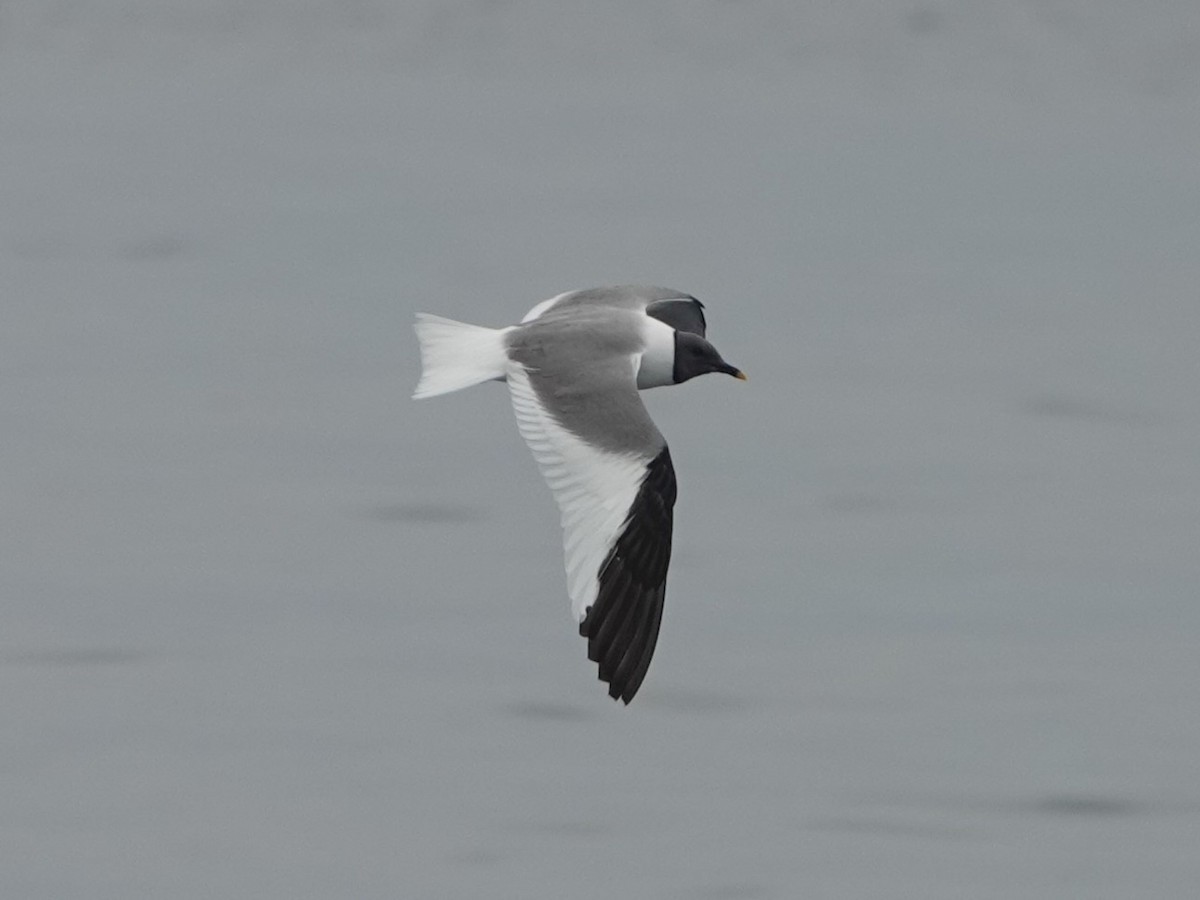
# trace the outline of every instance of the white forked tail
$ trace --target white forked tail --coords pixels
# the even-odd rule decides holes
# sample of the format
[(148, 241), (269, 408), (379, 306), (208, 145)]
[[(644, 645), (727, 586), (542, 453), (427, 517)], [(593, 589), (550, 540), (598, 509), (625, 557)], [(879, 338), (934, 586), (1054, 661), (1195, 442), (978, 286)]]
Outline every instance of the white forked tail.
[(496, 329), (472, 325), (428, 314), (418, 313), (414, 327), (419, 341), (423, 369), (420, 381), (413, 395), (414, 400), (456, 391), (489, 380), (504, 380), (508, 361), (503, 336), (508, 329)]

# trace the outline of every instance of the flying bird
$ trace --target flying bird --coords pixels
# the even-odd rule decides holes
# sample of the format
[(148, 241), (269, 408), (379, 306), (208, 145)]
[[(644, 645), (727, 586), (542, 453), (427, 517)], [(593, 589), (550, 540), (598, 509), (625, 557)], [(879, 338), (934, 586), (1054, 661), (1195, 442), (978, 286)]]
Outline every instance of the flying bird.
[(507, 381), (519, 428), (559, 506), (563, 530), (568, 594), (591, 661), (596, 662), (611, 697), (629, 704), (641, 686), (655, 648), (661, 622), (671, 548), (676, 479), (667, 444), (637, 394), (640, 389), (676, 384), (710, 372), (724, 373), (745, 381), (746, 375), (725, 361), (708, 340), (701, 301), (683, 292), (657, 287), (617, 286), (564, 293), (536, 305), (518, 324), (497, 330), (418, 313), (415, 325), (424, 369), (413, 398), (433, 397), (491, 380)]

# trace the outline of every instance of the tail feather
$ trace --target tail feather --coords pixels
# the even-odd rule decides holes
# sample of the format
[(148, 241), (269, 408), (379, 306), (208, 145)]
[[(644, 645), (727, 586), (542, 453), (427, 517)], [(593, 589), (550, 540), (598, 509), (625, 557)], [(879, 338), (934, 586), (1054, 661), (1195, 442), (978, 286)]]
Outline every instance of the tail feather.
[(414, 399), (430, 397), (459, 390), (489, 380), (504, 380), (508, 360), (503, 336), (508, 329), (496, 329), (472, 325), (428, 314), (418, 313), (414, 327), (419, 341), (423, 369), (420, 381), (413, 395)]

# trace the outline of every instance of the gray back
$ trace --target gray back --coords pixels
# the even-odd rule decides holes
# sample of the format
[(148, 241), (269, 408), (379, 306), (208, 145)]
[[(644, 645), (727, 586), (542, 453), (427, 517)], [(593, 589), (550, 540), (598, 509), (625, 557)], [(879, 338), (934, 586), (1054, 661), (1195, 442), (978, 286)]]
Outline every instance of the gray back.
[(568, 294), (556, 303), (552, 309), (561, 312), (587, 306), (607, 306), (616, 308), (645, 310), (647, 314), (662, 321), (678, 331), (694, 333), (701, 337), (706, 337), (706, 322), (703, 312), (703, 305), (695, 297), (678, 290), (664, 287), (633, 285), (622, 285), (582, 290)]

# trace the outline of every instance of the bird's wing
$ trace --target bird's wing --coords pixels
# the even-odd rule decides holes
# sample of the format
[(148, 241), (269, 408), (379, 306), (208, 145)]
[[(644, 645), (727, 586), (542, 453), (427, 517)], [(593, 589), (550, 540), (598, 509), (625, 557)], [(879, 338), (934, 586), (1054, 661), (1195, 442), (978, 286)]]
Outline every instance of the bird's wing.
[(609, 694), (628, 703), (641, 685), (654, 650), (661, 620), (671, 545), (676, 482), (668, 449), (637, 394), (633, 358), (596, 361), (596, 365), (555, 365), (556, 353), (537, 366), (514, 360), (508, 368), (508, 382), (519, 427), (560, 507), (563, 530), (568, 593), (583, 636), (588, 639), (589, 658), (599, 664), (599, 677), (609, 684)]
[(592, 305), (634, 310), (643, 310), (646, 314), (663, 322), (678, 331), (690, 332), (702, 337), (706, 337), (706, 323), (702, 303), (693, 296), (667, 288), (630, 285), (565, 292), (537, 304), (522, 318), (522, 324), (527, 324), (552, 311), (560, 312), (568, 308)]
[(663, 322), (678, 331), (694, 333), (700, 337), (706, 337), (706, 322), (703, 312), (703, 305), (693, 297), (688, 296), (684, 298), (675, 298), (655, 301), (648, 304), (646, 308), (646, 314)]
[(540, 302), (528, 311), (521, 321), (522, 325), (528, 323), (538, 318), (555, 306), (565, 298), (569, 297), (574, 292), (565, 292), (548, 299)]

